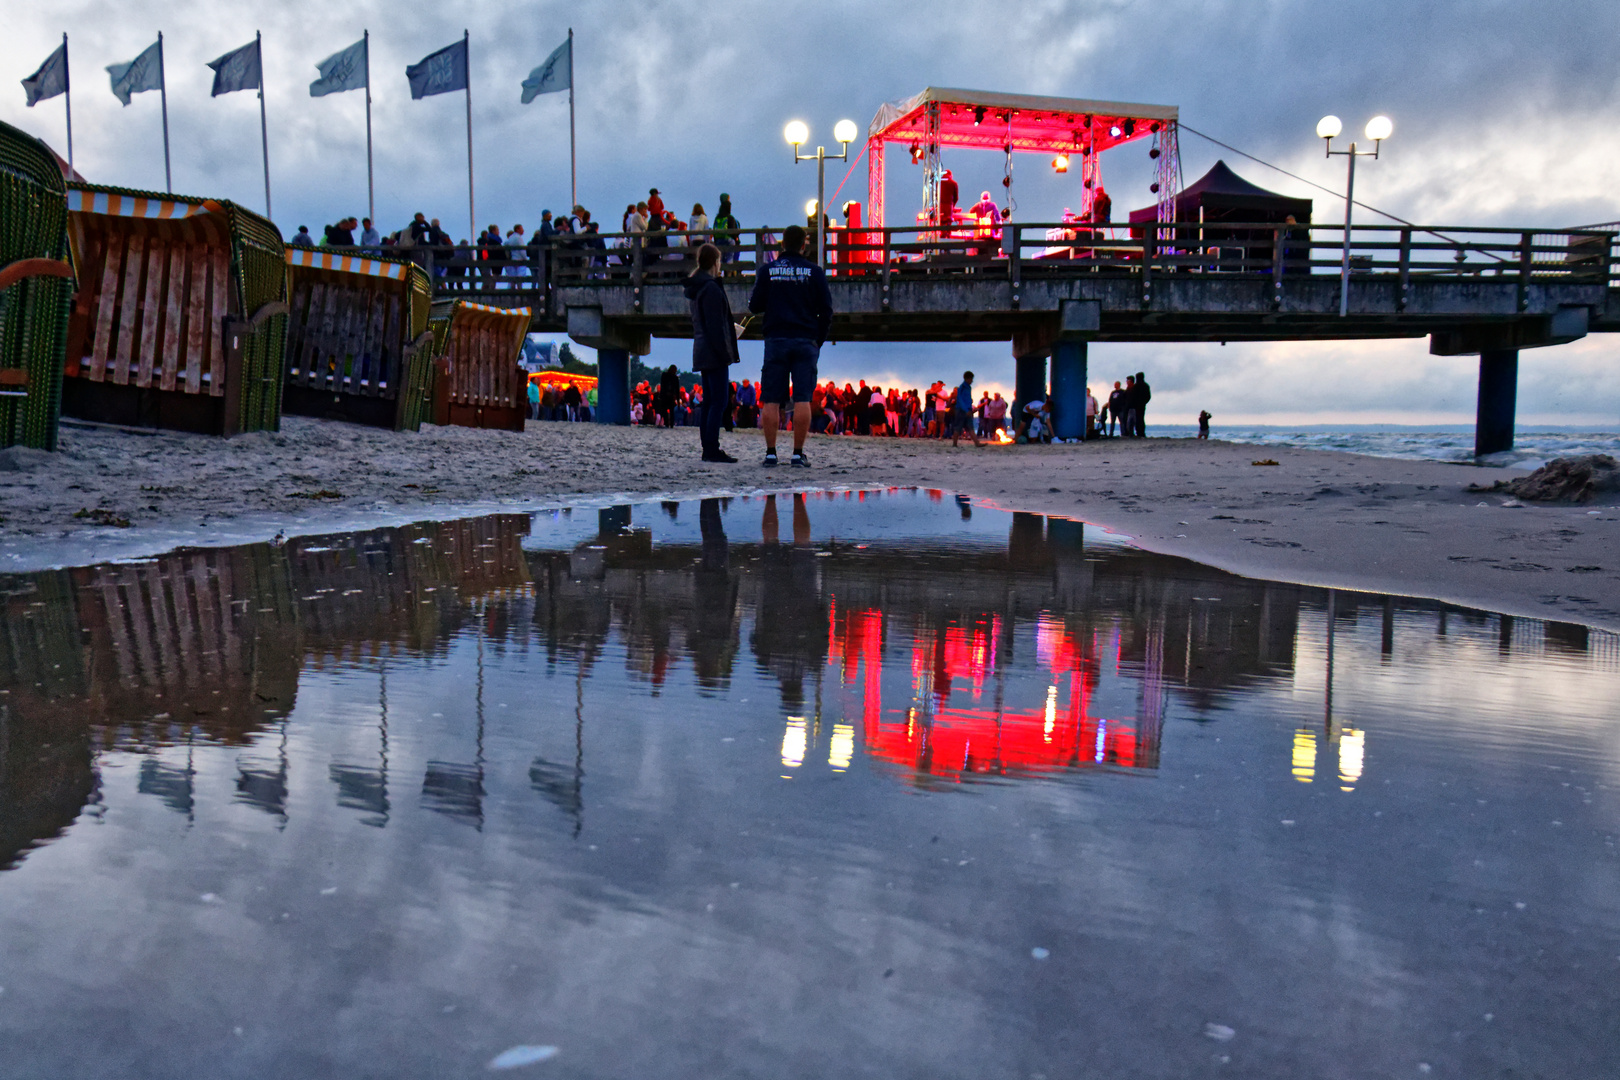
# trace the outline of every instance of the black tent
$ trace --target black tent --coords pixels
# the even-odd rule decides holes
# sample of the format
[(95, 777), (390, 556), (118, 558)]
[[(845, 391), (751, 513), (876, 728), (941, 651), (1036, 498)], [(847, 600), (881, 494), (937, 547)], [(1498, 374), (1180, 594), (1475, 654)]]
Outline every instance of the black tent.
[[(1285, 196), (1260, 187), (1239, 176), (1222, 161), (1218, 161), (1205, 175), (1182, 191), (1175, 200), (1175, 220), (1179, 222), (1283, 223), (1290, 214), (1302, 225), (1311, 222), (1312, 200)], [(1129, 219), (1132, 224), (1156, 222), (1158, 212), (1157, 205), (1130, 212)]]

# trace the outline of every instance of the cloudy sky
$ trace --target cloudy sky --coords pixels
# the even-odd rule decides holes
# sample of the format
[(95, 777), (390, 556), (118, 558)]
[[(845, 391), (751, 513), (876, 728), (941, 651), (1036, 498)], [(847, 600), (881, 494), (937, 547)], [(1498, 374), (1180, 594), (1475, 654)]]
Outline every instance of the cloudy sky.
[[(256, 102), (250, 92), (210, 99), (208, 61), (263, 32), (275, 218), (285, 233), (366, 211), (363, 95), (307, 96), (316, 62), (371, 30), (378, 219), (391, 230), (421, 208), (461, 234), (466, 229), (465, 108), (461, 94), (411, 101), (403, 67), (471, 31), (478, 223), (528, 224), (568, 201), (568, 107), (562, 94), (519, 105), (520, 80), (575, 29), (580, 199), (608, 220), (653, 185), (680, 211), (728, 190), (745, 225), (791, 222), (814, 193), (814, 170), (792, 164), (780, 133), (786, 119), (803, 118), (823, 141), (840, 117), (867, 124), (879, 104), (935, 85), (1177, 105), (1186, 124), (1328, 187), (1342, 191), (1343, 160), (1325, 161), (1312, 129), (1323, 113), (1338, 113), (1352, 132), (1378, 112), (1396, 122), (1383, 159), (1357, 170), (1358, 199), (1423, 224), (1564, 227), (1620, 219), (1620, 154), (1616, 150), (1620, 4), (1582, 0), (1382, 2), (1299, 0), (1115, 0), (722, 2), (486, 0), (475, 5), (388, 5), (379, 0), (291, 0), (273, 5), (221, 0), (56, 0), (51, 5), (9, 3), (0, 69), (0, 118), (63, 146), (61, 100), (26, 109), (19, 84), (69, 31), (75, 80), (75, 165), (92, 181), (156, 190), (164, 185), (158, 94), (139, 94), (126, 109), (108, 92), (104, 65), (130, 59), (165, 32), (175, 190), (263, 205)], [(1373, 344), (1095, 345), (1090, 353), (1093, 386), (1127, 371), (1148, 370), (1160, 419), (1189, 419), (1204, 407), (1226, 422), (1471, 422), (1474, 402), (1474, 359), (1430, 357), (1424, 339)], [(1520, 422), (1620, 424), (1620, 343), (1597, 337), (1521, 358)], [(838, 346), (824, 352), (824, 374), (916, 385), (973, 367), (992, 384), (1011, 385), (1008, 345)], [(1181, 156), (1189, 182), (1221, 157), (1249, 179), (1279, 191), (1314, 197), (1319, 218), (1339, 217), (1343, 202), (1184, 133)], [(1077, 200), (1077, 173), (1061, 179), (1032, 157), (1018, 161), (1015, 190), (1022, 220), (1052, 219)], [(1118, 211), (1149, 203), (1146, 153), (1135, 144), (1104, 157), (1103, 172)], [(967, 190), (993, 187), (1001, 177), (1000, 155), (960, 151), (946, 159)], [(889, 204), (920, 200), (920, 173), (891, 157)], [(682, 362), (682, 343), (659, 342), (650, 361)], [(841, 197), (864, 191), (864, 162)]]

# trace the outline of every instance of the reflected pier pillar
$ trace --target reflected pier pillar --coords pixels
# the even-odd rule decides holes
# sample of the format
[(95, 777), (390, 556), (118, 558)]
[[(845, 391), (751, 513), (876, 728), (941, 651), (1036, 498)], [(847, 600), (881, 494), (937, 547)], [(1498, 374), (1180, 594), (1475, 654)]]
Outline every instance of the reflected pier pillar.
[(600, 348), (598, 352), (598, 402), (594, 419), (599, 423), (626, 426), (630, 424), (630, 353), (628, 349), (614, 348)]
[(1482, 350), (1480, 356), (1475, 443), (1475, 455), (1479, 456), (1513, 449), (1518, 371), (1518, 349)]
[(1087, 378), (1087, 342), (1060, 340), (1053, 346), (1050, 402), (1052, 410), (1054, 436), (1065, 440), (1082, 439), (1086, 436)]

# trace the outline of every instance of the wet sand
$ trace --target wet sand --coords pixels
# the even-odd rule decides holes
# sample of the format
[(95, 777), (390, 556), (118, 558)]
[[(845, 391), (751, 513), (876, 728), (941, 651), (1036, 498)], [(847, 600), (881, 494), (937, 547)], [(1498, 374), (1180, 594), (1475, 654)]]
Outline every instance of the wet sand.
[(58, 455), (12, 450), (0, 455), (0, 570), (21, 570), (156, 553), (183, 544), (216, 544), (501, 510), (766, 490), (913, 485), (963, 493), (1005, 508), (1076, 517), (1126, 535), (1139, 545), (1252, 576), (1445, 600), (1468, 606), (1620, 630), (1620, 507), (1612, 497), (1589, 505), (1525, 505), (1504, 496), (1467, 492), (1468, 485), (1503, 478), (1499, 469), (1179, 439), (1111, 440), (1069, 446), (956, 448), (934, 441), (812, 437), (812, 469), (760, 468), (761, 438), (751, 430), (722, 437), (740, 465), (699, 463), (696, 430), (624, 429), (585, 424), (532, 423), (523, 434), (426, 426), (414, 435), (288, 416), (280, 433), (257, 433), (232, 439), (80, 426), (65, 427)]

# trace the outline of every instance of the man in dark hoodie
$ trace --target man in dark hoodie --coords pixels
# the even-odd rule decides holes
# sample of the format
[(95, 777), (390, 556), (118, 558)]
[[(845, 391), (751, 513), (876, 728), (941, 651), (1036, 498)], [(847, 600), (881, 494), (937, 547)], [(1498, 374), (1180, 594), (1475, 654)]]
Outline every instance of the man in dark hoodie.
[(684, 282), (684, 291), (689, 303), (693, 328), (693, 369), (701, 375), (703, 396), (700, 430), (703, 462), (736, 463), (737, 459), (721, 451), (719, 443), (719, 431), (730, 404), (729, 366), (738, 360), (737, 337), (728, 299), (717, 278), (721, 252), (715, 245), (705, 243), (698, 249), (697, 268)]
[(781, 256), (758, 268), (749, 306), (750, 311), (764, 314), (764, 357), (760, 382), (762, 413), (766, 450), (763, 466), (772, 467), (778, 464), (775, 444), (780, 422), (780, 406), (789, 400), (790, 382), (793, 407), (793, 466), (809, 466), (803, 447), (810, 427), (811, 402), (817, 380), (818, 354), (828, 335), (832, 313), (831, 298), (824, 270), (802, 255), (807, 231), (796, 225), (784, 230)]
[(1137, 372), (1135, 378), (1135, 397), (1133, 403), (1135, 422), (1135, 428), (1134, 433), (1136, 437), (1145, 438), (1145, 409), (1151, 398), (1151, 389), (1145, 378), (1145, 373)]

